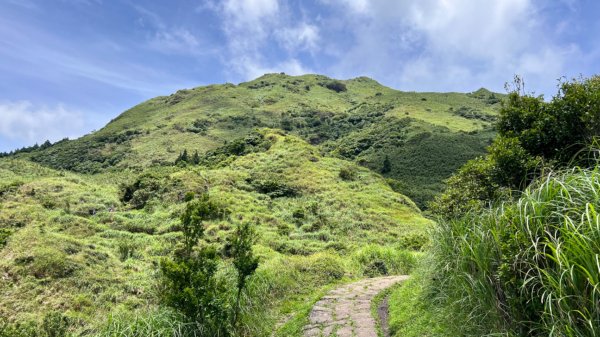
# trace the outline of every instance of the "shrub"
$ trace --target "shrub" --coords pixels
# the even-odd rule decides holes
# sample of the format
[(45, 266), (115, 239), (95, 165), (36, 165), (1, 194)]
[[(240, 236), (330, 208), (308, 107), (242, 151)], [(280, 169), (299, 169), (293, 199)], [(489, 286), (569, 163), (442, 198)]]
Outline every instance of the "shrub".
[(35, 250), (28, 266), (28, 272), (37, 278), (44, 278), (48, 277), (55, 278), (62, 278), (71, 275), (78, 267), (69, 259), (65, 253), (56, 249), (47, 247), (49, 248), (39, 248)]
[(157, 176), (150, 173), (144, 173), (136, 178), (136, 180), (129, 184), (122, 184), (120, 188), (120, 201), (124, 203), (128, 203), (135, 209), (140, 209), (144, 208), (149, 200), (158, 196), (166, 191), (166, 182)]
[(284, 182), (279, 180), (268, 179), (255, 178), (257, 179), (250, 179), (249, 182), (257, 192), (265, 194), (272, 198), (291, 197), (295, 197), (299, 195), (298, 189), (292, 186), (288, 185)]
[(203, 195), (200, 199), (189, 202), (181, 218), (183, 237), (183, 245), (176, 249), (173, 259), (164, 259), (161, 263), (161, 267), (163, 286), (163, 302), (181, 313), (188, 321), (193, 322), (200, 336), (230, 336), (235, 332), (241, 306), (241, 297), (246, 287), (247, 280), (255, 271), (258, 266), (258, 260), (252, 255), (252, 246), (255, 234), (252, 228), (247, 224), (240, 225), (228, 241), (228, 254), (233, 260), (233, 264), (237, 272), (236, 295), (232, 297), (225, 280), (217, 276), (218, 266), (222, 263), (216, 248), (199, 242), (204, 236), (204, 221), (222, 216), (221, 208), (211, 202), (207, 195)]
[(139, 253), (138, 252), (139, 246), (135, 243), (130, 240), (132, 239), (123, 239), (125, 240), (120, 240), (117, 245), (118, 250), (119, 254), (119, 260), (124, 261), (131, 258), (135, 258), (139, 257)]
[(352, 181), (356, 180), (357, 176), (357, 172), (355, 167), (349, 166), (340, 169), (339, 174), (339, 176), (342, 180), (347, 181)]
[(334, 91), (338, 93), (347, 91), (347, 87), (346, 86), (343, 82), (336, 80), (331, 80), (326, 82), (318, 83), (322, 86), (330, 90)]

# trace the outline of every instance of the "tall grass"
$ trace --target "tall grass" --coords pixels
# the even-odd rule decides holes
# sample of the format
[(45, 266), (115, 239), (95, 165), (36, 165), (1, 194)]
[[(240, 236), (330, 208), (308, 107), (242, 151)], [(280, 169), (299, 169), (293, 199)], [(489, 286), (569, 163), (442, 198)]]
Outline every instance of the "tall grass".
[(437, 296), (444, 299), (453, 309), (466, 335), (574, 336), (600, 336), (600, 217), (596, 210), (600, 208), (600, 170), (576, 170), (550, 176), (531, 185), (519, 199), (488, 210), (482, 214), (470, 214), (459, 220), (441, 221), (434, 235), (433, 253), (434, 257), (434, 283)]

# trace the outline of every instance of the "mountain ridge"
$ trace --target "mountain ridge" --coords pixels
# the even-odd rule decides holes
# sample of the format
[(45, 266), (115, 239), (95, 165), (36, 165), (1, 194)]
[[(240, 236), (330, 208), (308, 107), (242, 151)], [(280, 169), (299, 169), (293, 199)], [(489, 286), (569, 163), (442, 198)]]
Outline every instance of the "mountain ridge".
[[(22, 155), (39, 163), (58, 169), (66, 169), (82, 173), (95, 173), (110, 169), (130, 169), (139, 170), (156, 165), (171, 165), (183, 151), (206, 153), (262, 127), (281, 129), (290, 134), (298, 135), (331, 155), (353, 160), (392, 179), (392, 183), (400, 192), (410, 195), (422, 208), (442, 187), (443, 181), (467, 160), (483, 153), (493, 136), (492, 124), (503, 95), (480, 89), (472, 93), (419, 93), (394, 90), (364, 76), (346, 80), (337, 80), (321, 75), (290, 76), (283, 74), (266, 74), (256, 79), (236, 85), (228, 83), (179, 90), (171, 95), (155, 97), (127, 110), (99, 130), (75, 140), (62, 141)], [(418, 172), (424, 172), (423, 180), (432, 180), (414, 184), (412, 180)], [(388, 172), (381, 172), (386, 157), (394, 163)], [(446, 167), (439, 172), (435, 162), (439, 159)], [(381, 143), (381, 135), (397, 141)], [(429, 144), (426, 152), (422, 144)]]

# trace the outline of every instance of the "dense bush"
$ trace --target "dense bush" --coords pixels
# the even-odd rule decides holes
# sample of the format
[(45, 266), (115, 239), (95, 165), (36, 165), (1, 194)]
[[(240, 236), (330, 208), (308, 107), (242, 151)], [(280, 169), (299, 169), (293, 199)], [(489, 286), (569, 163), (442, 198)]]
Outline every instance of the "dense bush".
[(299, 189), (294, 186), (292, 186), (283, 181), (274, 178), (259, 176), (255, 176), (257, 177), (252, 177), (247, 180), (250, 184), (256, 191), (260, 193), (265, 194), (272, 198), (291, 197), (296, 197), (300, 195)]
[(227, 162), (227, 160), (239, 156), (246, 155), (252, 153), (267, 151), (272, 145), (272, 141), (266, 138), (263, 133), (257, 132), (253, 132), (244, 137), (236, 139), (214, 150), (207, 152), (199, 157), (198, 163), (211, 167), (218, 166), (219, 164)]
[(339, 172), (339, 176), (342, 180), (347, 181), (352, 181), (356, 179), (357, 177), (357, 171), (355, 167), (351, 166), (345, 166), (347, 167), (342, 167)]
[(521, 190), (545, 168), (562, 168), (577, 164), (587, 166), (596, 164), (591, 147), (595, 144), (600, 133), (600, 77), (563, 83), (557, 95), (548, 103), (544, 102), (542, 97), (526, 96), (522, 91), (523, 81), (517, 77), (515, 81), (515, 89), (508, 96), (500, 111), (500, 117), (497, 123), (499, 137), (488, 150), (488, 155), (484, 158), (478, 158), (467, 164), (449, 181), (447, 191), (435, 201), (432, 208), (439, 214), (446, 217), (459, 216), (472, 207), (491, 202), (500, 195), (504, 195), (503, 189)]
[(596, 211), (600, 206), (600, 171), (578, 171), (541, 180), (526, 190), (520, 199), (480, 213), (471, 213), (460, 219), (442, 222), (434, 237), (433, 248), (436, 264), (433, 278), (440, 296), (447, 298), (455, 313), (457, 321), (464, 322), (464, 334), (478, 335), (511, 333), (522, 336), (597, 336), (600, 332), (600, 265), (598, 258), (600, 251), (600, 217)]
[(150, 199), (159, 197), (168, 190), (168, 187), (172, 185), (173, 182), (168, 178), (162, 178), (151, 173), (144, 173), (136, 178), (133, 182), (120, 185), (120, 202), (127, 203), (132, 207), (136, 209), (143, 209)]
[(322, 86), (330, 90), (332, 90), (338, 93), (347, 91), (347, 87), (346, 86), (343, 82), (336, 80), (330, 80), (324, 82), (318, 83)]

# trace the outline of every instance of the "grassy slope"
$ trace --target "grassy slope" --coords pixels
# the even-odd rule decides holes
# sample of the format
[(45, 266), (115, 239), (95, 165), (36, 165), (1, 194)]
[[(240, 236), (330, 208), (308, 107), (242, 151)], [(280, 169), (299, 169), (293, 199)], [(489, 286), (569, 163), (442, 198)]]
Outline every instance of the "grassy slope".
[[(378, 272), (371, 268), (374, 260), (384, 260), (390, 272), (407, 272), (411, 265), (411, 257), (396, 249), (405, 236), (424, 232), (430, 224), (409, 199), (391, 190), (382, 177), (347, 161), (322, 156), (319, 150), (296, 137), (265, 130), (264, 135), (273, 143), (268, 150), (239, 157), (223, 167), (215, 169), (167, 167), (148, 169), (162, 179), (166, 189), (141, 210), (132, 210), (118, 201), (118, 183), (132, 180), (138, 174), (131, 171), (108, 172), (91, 176), (52, 170), (23, 160), (0, 159), (0, 227), (5, 238), (0, 253), (0, 316), (13, 321), (39, 321), (52, 310), (67, 313), (73, 325), (72, 330), (89, 333), (103, 324), (108, 313), (148, 312), (157, 306), (156, 279), (157, 262), (169, 253), (181, 236), (177, 229), (178, 215), (185, 205), (179, 199), (184, 192), (209, 190), (212, 198), (229, 210), (230, 218), (206, 223), (210, 242), (219, 245), (240, 218), (255, 223), (261, 236), (255, 249), (261, 257), (261, 267), (252, 287), (266, 306), (257, 311), (271, 313), (261, 321), (265, 331), (274, 324), (280, 312), (296, 317), (284, 329), (283, 335), (298, 334), (302, 319), (301, 311), (305, 302), (329, 284)], [(298, 194), (293, 197), (272, 198), (258, 191), (255, 182), (261, 179), (271, 179), (293, 188)], [(355, 180), (344, 181), (339, 176), (340, 169), (349, 167), (357, 171)]]
[(481, 132), (489, 126), (498, 106), (488, 99), (492, 93), (482, 90), (471, 94), (449, 93), (420, 93), (395, 91), (365, 77), (342, 81), (347, 87), (347, 91), (339, 93), (322, 86), (332, 80), (320, 75), (289, 76), (278, 74), (269, 74), (248, 83), (215, 85), (179, 91), (169, 96), (154, 98), (127, 111), (100, 130), (78, 140), (65, 142), (31, 155), (34, 160), (58, 168), (66, 168), (81, 172), (96, 172), (109, 168), (131, 168), (140, 169), (154, 164), (172, 163), (182, 150), (205, 152), (250, 132), (257, 127), (282, 128), (307, 140), (331, 154), (354, 160), (379, 172), (386, 154), (393, 163), (392, 170), (384, 175), (395, 180), (397, 190), (408, 195), (421, 206), (441, 189), (442, 181), (467, 160), (483, 153), (491, 137), (490, 132)]

